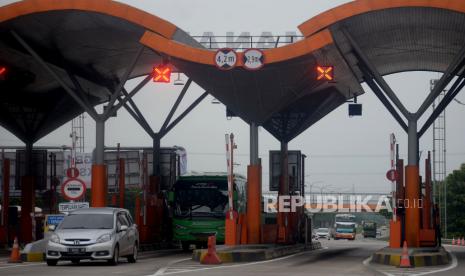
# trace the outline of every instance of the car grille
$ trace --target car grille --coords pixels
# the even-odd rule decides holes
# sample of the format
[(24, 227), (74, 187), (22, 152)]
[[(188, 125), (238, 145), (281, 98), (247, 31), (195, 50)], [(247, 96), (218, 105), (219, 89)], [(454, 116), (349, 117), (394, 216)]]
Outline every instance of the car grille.
[(92, 252), (88, 252), (80, 254), (71, 253), (67, 252), (60, 252), (62, 257), (90, 257), (92, 254)]

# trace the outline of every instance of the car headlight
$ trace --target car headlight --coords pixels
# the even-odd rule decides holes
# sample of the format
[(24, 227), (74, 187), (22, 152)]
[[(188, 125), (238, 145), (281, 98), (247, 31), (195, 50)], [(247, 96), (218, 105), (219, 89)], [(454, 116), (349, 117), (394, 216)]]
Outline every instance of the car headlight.
[(104, 234), (100, 236), (96, 241), (98, 243), (102, 243), (107, 242), (111, 240), (111, 234)]
[(60, 243), (60, 239), (58, 235), (54, 234), (50, 237), (50, 241), (54, 243)]

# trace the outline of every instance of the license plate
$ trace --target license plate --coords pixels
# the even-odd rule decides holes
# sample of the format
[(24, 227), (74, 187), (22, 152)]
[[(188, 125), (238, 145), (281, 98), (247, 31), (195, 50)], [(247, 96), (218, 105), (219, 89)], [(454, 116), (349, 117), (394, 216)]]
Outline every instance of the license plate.
[(68, 248), (68, 253), (77, 254), (85, 254), (86, 251), (85, 248)]

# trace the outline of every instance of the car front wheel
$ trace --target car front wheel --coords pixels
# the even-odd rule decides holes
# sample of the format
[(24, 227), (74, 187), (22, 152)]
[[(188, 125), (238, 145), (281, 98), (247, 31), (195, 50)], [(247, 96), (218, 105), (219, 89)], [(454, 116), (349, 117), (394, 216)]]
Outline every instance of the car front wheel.
[(119, 261), (119, 248), (117, 244), (114, 250), (112, 259), (109, 260), (109, 264), (112, 265), (117, 265)]
[(133, 249), (133, 254), (129, 256), (128, 255), (128, 259), (127, 257), (129, 263), (136, 263), (137, 259), (138, 252), (137, 245), (138, 244), (134, 244)]

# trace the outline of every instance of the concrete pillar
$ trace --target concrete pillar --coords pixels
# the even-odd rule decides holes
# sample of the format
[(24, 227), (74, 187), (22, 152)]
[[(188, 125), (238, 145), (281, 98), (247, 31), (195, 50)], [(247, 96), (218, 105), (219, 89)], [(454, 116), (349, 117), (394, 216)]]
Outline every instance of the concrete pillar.
[(96, 120), (96, 145), (94, 158), (94, 163), (92, 166), (92, 174), (91, 201), (91, 207), (105, 207), (107, 204), (107, 171), (106, 166), (104, 162), (104, 154), (105, 124), (105, 120)]
[(247, 173), (248, 180), (247, 187), (247, 240), (249, 244), (256, 244), (260, 243), (261, 239), (261, 165), (258, 156), (258, 126), (254, 123), (250, 123), (250, 165), (248, 166)]

